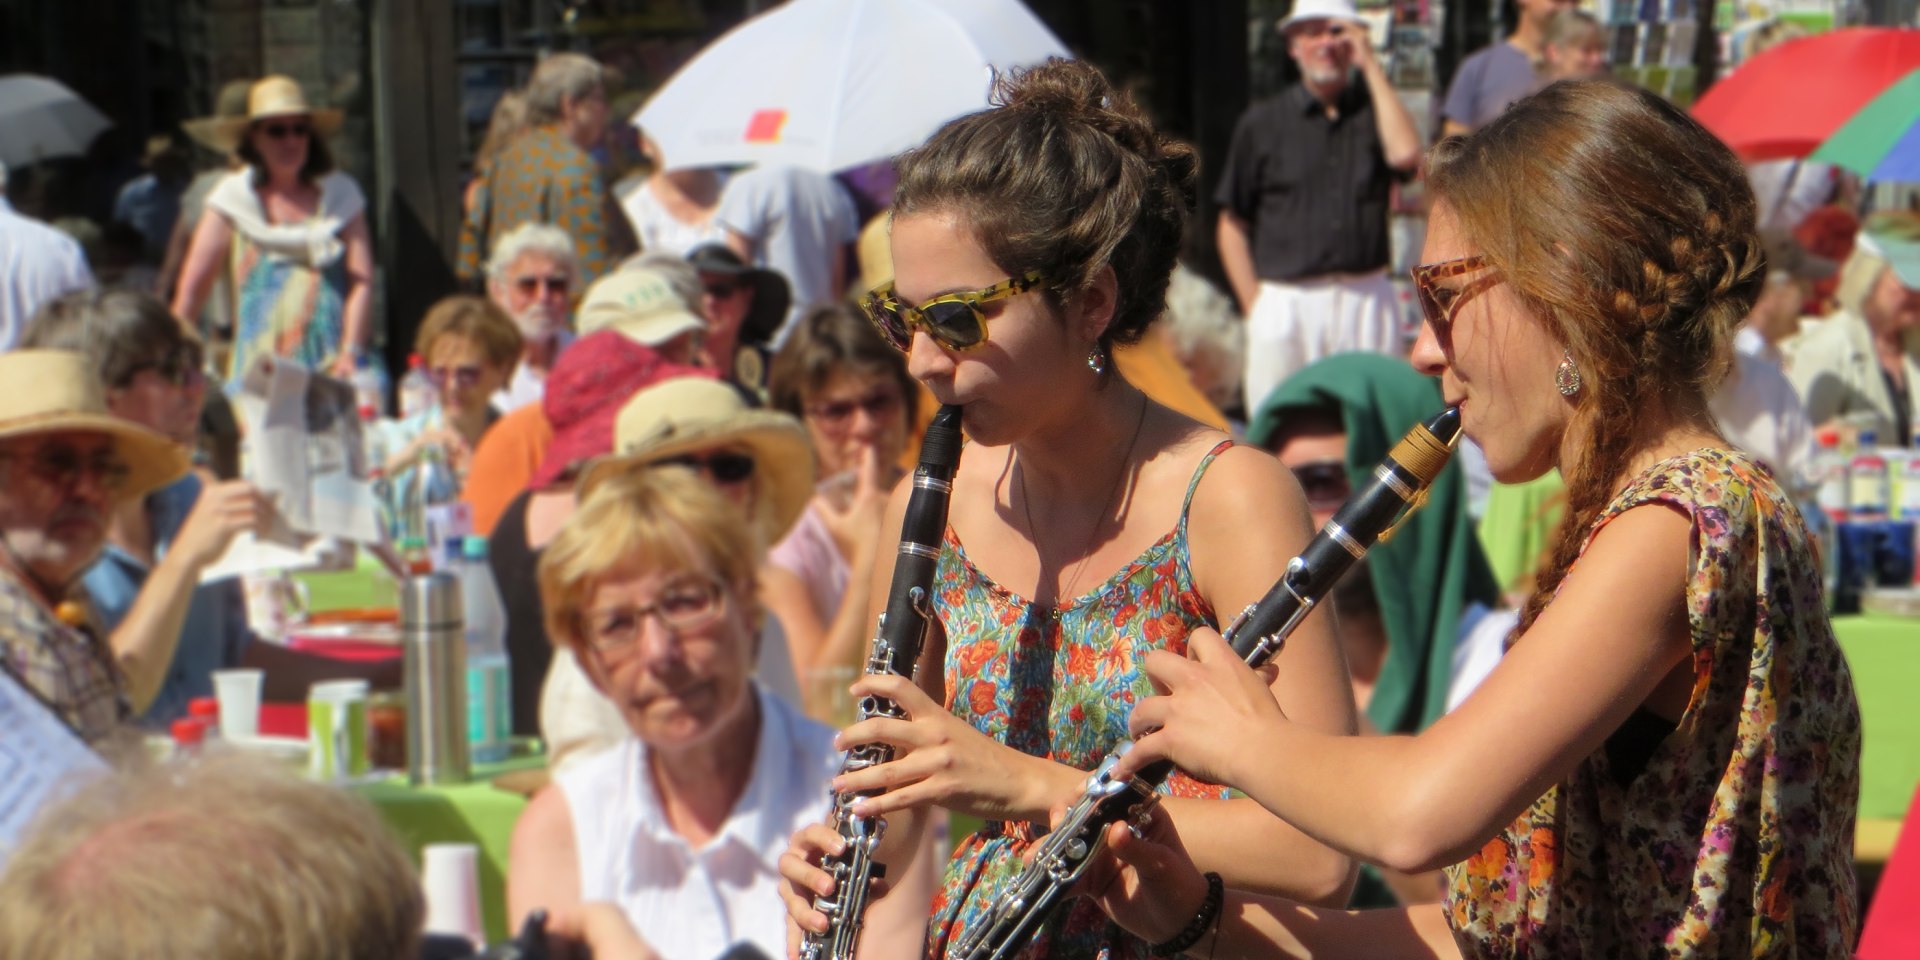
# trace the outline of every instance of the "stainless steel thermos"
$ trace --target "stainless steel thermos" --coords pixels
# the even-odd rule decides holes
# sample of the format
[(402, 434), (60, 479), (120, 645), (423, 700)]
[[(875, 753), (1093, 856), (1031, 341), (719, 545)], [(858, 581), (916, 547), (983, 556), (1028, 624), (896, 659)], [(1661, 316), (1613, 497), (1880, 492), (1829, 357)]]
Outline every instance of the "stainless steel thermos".
[(411, 784), (435, 785), (466, 782), (470, 772), (463, 602), (458, 578), (444, 572), (410, 576), (403, 585), (401, 622), (404, 647), (404, 675), (407, 718), (408, 771)]

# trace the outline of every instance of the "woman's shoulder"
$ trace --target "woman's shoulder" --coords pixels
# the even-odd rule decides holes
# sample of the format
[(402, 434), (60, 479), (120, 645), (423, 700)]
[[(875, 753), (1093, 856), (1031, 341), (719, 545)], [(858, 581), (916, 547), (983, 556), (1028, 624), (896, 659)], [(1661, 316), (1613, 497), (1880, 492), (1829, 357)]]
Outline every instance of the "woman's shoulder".
[(318, 183), (323, 207), (343, 221), (350, 220), (364, 209), (365, 203), (364, 194), (357, 182), (349, 173), (336, 169), (322, 176)]

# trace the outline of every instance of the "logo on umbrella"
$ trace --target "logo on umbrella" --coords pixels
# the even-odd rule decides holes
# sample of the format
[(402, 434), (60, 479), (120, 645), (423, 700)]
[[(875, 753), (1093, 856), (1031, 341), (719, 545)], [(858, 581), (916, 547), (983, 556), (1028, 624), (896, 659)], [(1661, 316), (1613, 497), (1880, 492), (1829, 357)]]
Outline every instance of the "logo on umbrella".
[(787, 117), (787, 110), (775, 108), (757, 110), (750, 116), (745, 133), (745, 141), (752, 143), (779, 143)]

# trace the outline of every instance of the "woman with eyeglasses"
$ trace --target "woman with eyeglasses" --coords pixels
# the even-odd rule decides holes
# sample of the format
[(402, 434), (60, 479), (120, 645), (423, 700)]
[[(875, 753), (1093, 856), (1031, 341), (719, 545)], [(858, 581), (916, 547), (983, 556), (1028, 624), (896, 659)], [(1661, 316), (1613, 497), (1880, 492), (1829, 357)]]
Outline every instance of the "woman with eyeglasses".
[(1753, 198), (1736, 157), (1692, 118), (1653, 94), (1605, 82), (1570, 80), (1519, 102), (1478, 132), (1439, 143), (1427, 166), (1432, 206), (1422, 266), (1414, 270), (1426, 319), (1412, 359), (1435, 376), (1500, 481), (1524, 481), (1558, 465), (1570, 496), (1559, 540), (1499, 664), (1460, 707), (1414, 737), (1352, 738), (1307, 728), (1264, 694), (1263, 681), (1210, 637), (1195, 643), (1196, 661), (1154, 655), (1146, 669), (1168, 694), (1139, 704), (1130, 723), (1141, 736), (1123, 771), (1160, 757), (1241, 788), (1277, 815), (1359, 859), (1410, 871), (1446, 867), (1446, 904), (1370, 913), (1340, 914), (1235, 892), (1212, 897), (1183, 837), (1109, 833), (1114, 858), (1092, 870), (1086, 889), (1129, 928), (1156, 939), (1201, 925), (1195, 948), (1219, 957), (1849, 957), (1858, 931), (1852, 836), (1860, 773), (1860, 718), (1848, 669), (1825, 614), (1818, 567), (1801, 515), (1770, 473), (1719, 436), (1706, 401), (1766, 275)]
[(611, 901), (650, 949), (636, 956), (712, 958), (744, 942), (773, 957), (783, 945), (784, 927), (773, 869), (787, 832), (821, 815), (836, 758), (831, 731), (752, 680), (763, 614), (755, 598), (763, 543), (736, 501), (688, 468), (623, 466), (589, 473), (580, 485), (581, 506), (544, 551), (538, 577), (551, 642), (579, 664), (594, 691), (616, 705), (620, 728), (610, 747), (556, 773), (552, 786), (537, 795), (515, 825), (508, 880), (509, 909), (516, 921), (533, 910), (568, 911), (585, 902)]
[(888, 495), (901, 475), (899, 463), (911, 436), (918, 390), (902, 358), (851, 306), (828, 304), (803, 315), (774, 359), (769, 382), (772, 406), (797, 418), (806, 428), (822, 479), (793, 530), (772, 549), (764, 590), (765, 603), (786, 629), (810, 714), (827, 721), (835, 718), (834, 704), (846, 702), (845, 690), (863, 658), (873, 625), (867, 618), (873, 567), (880, 553), (890, 546), (881, 524)]
[[(1135, 102), (1084, 62), (1057, 61), (1001, 79), (992, 109), (953, 121), (901, 160), (890, 238), (896, 279), (866, 299), (868, 313), (940, 402), (962, 405), (968, 443), (954, 479), (948, 530), (933, 586), (936, 621), (916, 679), (864, 675), (851, 690), (898, 701), (909, 720), (869, 719), (842, 732), (840, 747), (884, 740), (896, 750), (892, 761), (836, 778), (836, 790), (886, 789), (854, 810), (889, 820), (879, 858), (892, 877), (912, 866), (914, 830), (938, 806), (982, 821), (954, 850), (935, 900), (925, 953), (936, 957), (984, 913), (1047, 823), (1049, 809), (1078, 795), (1090, 769), (1124, 741), (1131, 706), (1153, 692), (1140, 664), (1152, 650), (1185, 651), (1190, 638), (1218, 629), (1267, 590), (1312, 534), (1299, 487), (1273, 458), (1151, 401), (1110, 367), (1112, 346), (1137, 341), (1162, 312), (1194, 182), (1194, 152), (1157, 134)], [(1175, 824), (1205, 864), (1239, 886), (1282, 891), (1312, 902), (1344, 903), (1352, 873), (1347, 859), (1218, 786), (1176, 774), (1154, 819)], [(1354, 710), (1339, 652), (1323, 618), (1310, 618), (1279, 657), (1271, 693), (1305, 724), (1339, 734), (1354, 730)], [(1139, 956), (1148, 946), (1079, 902), (1046, 927), (1031, 955), (1055, 957)], [(790, 913), (804, 929), (824, 930), (828, 919), (811, 902), (833, 888), (818, 859), (839, 838), (819, 824), (799, 834), (783, 865)], [(891, 544), (883, 543), (869, 596), (883, 601), (893, 566)], [(898, 532), (909, 491), (895, 490), (880, 529)], [(921, 907), (886, 895), (869, 915)]]
[[(795, 524), (814, 482), (813, 460), (801, 427), (785, 414), (755, 408), (752, 399), (737, 386), (705, 376), (677, 376), (641, 388), (618, 406), (618, 416), (599, 420), (603, 429), (611, 428), (610, 454), (579, 466), (576, 489), (609, 472), (684, 466), (718, 489), (746, 517), (759, 544), (774, 543)], [(575, 658), (557, 648), (540, 695), (540, 732), (547, 745), (550, 765), (560, 771), (617, 739), (621, 729), (615, 705), (593, 691)], [(757, 647), (756, 679), (772, 693), (797, 705), (801, 700), (788, 643), (777, 620), (768, 617), (759, 624), (763, 636)]]
[(336, 169), (324, 139), (341, 125), (342, 111), (310, 107), (298, 83), (284, 76), (268, 76), (250, 87), (246, 116), (212, 119), (199, 131), (206, 140), (222, 144), (242, 163), (211, 191), (185, 258), (171, 308), (177, 317), (196, 317), (217, 276), (227, 276), (235, 325), (226, 386), (233, 393), (258, 356), (278, 356), (344, 379), (352, 374), (370, 335), (372, 256), (362, 191), (350, 176)]
[(492, 407), (493, 394), (508, 382), (521, 358), (523, 340), (518, 327), (500, 306), (481, 296), (454, 295), (437, 302), (423, 319), (415, 340), (415, 350), (425, 361), (425, 373), (433, 389), (434, 403), (426, 410), (385, 426), (379, 445), (387, 452), (379, 458), (397, 505), (411, 481), (413, 467), (430, 448), (438, 450), (457, 478), (464, 478), (473, 450), (500, 414)]
[[(301, 700), (313, 681), (355, 676), (389, 687), (400, 683), (398, 665), (371, 669), (259, 642), (247, 624), (244, 599), (237, 579), (201, 582), (201, 573), (221, 556), (238, 533), (265, 529), (273, 510), (262, 493), (246, 481), (214, 482), (197, 471), (143, 497), (121, 502), (110, 516), (106, 549), (81, 578), (92, 615), (109, 639), (140, 725), (161, 730), (186, 713), (190, 699), (213, 695), (212, 672), (237, 667), (263, 668), (269, 699)], [(207, 387), (201, 345), (155, 297), (128, 291), (89, 291), (67, 295), (42, 307), (23, 334), (22, 348), (69, 350), (89, 357), (106, 389), (107, 409), (116, 416), (151, 429), (190, 450), (195, 446)]]

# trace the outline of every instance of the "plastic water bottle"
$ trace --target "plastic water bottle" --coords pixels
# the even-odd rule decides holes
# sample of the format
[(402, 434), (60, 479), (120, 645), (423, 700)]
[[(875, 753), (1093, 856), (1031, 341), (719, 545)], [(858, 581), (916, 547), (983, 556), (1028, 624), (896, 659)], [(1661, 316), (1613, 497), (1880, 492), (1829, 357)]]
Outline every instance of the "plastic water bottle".
[(1886, 519), (1890, 505), (1889, 473), (1887, 461), (1876, 446), (1877, 436), (1873, 431), (1861, 431), (1858, 448), (1848, 465), (1848, 496), (1850, 517), (1857, 521), (1873, 521)]
[(1817, 484), (1816, 502), (1831, 524), (1846, 522), (1848, 518), (1848, 466), (1839, 449), (1840, 436), (1838, 430), (1826, 429), (1817, 433), (1813, 469)]
[(468, 726), (470, 753), (475, 762), (498, 762), (507, 758), (511, 748), (512, 714), (510, 667), (505, 641), (506, 615), (487, 557), (487, 539), (479, 536), (467, 536), (456, 569), (461, 582), (465, 617)]
[(356, 404), (363, 411), (369, 409), (373, 410), (373, 417), (368, 417), (363, 413), (363, 419), (371, 419), (385, 415), (387, 409), (387, 376), (371, 355), (363, 354), (356, 359), (355, 368), (350, 381), (355, 392)]
[(408, 419), (424, 413), (436, 405), (436, 394), (426, 372), (425, 360), (419, 353), (409, 355), (408, 371), (401, 380), (399, 390), (400, 419)]
[(1915, 523), (1920, 527), (1920, 433), (1916, 433), (1911, 446), (1900, 453), (1896, 459), (1898, 466), (1893, 472), (1898, 488), (1894, 495), (1894, 501), (1898, 511), (1897, 518)]
[(434, 508), (457, 501), (459, 490), (457, 478), (446, 460), (444, 451), (437, 445), (429, 444), (422, 449), (402, 494), (398, 536), (417, 537), (432, 550), (431, 556), (437, 561), (446, 539), (435, 535)]

